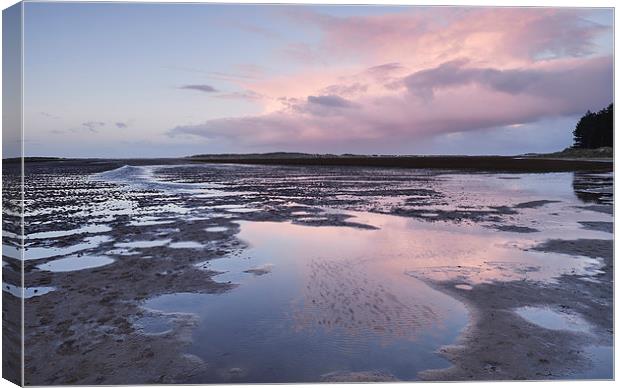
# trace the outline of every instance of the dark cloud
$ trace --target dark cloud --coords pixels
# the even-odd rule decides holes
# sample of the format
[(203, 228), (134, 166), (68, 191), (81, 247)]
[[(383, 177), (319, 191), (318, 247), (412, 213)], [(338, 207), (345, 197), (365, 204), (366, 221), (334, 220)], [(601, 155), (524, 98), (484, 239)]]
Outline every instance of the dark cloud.
[(115, 124), (117, 128), (122, 129), (127, 128), (128, 126), (128, 124), (123, 122), (116, 122)]
[(218, 92), (218, 90), (212, 86), (204, 84), (192, 84), (190, 85), (186, 85), (179, 87), (181, 89), (194, 90), (207, 93), (211, 93)]
[(105, 125), (105, 122), (95, 121), (90, 121), (82, 123), (82, 126), (91, 131), (92, 132), (96, 132)]
[[(585, 89), (592, 91), (586, 95), (596, 94), (596, 90), (604, 91), (610, 89), (605, 86), (612, 83), (612, 74), (609, 70), (611, 65), (611, 58), (600, 58), (589, 62), (589, 69), (582, 66), (567, 66), (561, 69), (553, 68), (545, 68), (511, 69), (503, 70), (491, 68), (467, 67), (469, 61), (464, 59), (446, 62), (434, 68), (416, 72), (402, 79), (403, 85), (413, 94), (426, 99), (431, 99), (438, 90), (476, 84), (497, 91), (510, 94), (524, 94), (554, 98), (567, 98), (566, 93), (576, 94), (573, 98), (579, 100), (578, 94), (584, 94)], [(605, 99), (612, 99), (607, 93)]]
[(399, 63), (396, 62), (392, 63), (388, 63), (371, 67), (367, 69), (366, 70), (367, 73), (374, 75), (384, 75), (388, 73), (390, 73), (394, 71), (403, 69), (404, 67)]
[(350, 108), (354, 106), (352, 102), (339, 96), (335, 95), (322, 95), (320, 96), (308, 96), (307, 99), (308, 103), (313, 104), (334, 108)]

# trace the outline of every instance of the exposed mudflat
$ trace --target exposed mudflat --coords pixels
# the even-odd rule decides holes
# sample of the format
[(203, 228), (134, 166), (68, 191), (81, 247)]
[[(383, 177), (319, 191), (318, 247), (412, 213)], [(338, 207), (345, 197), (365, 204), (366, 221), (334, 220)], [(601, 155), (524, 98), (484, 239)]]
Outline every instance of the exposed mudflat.
[[(510, 380), (561, 378), (605, 378), (588, 372), (597, 366), (593, 364), (601, 361), (592, 359), (587, 347), (600, 347), (610, 355), (613, 344), (613, 240), (550, 240), (533, 248), (544, 252), (584, 256), (603, 259), (604, 263), (598, 274), (585, 278), (581, 276), (566, 274), (559, 277), (555, 283), (532, 282), (527, 280), (479, 284), (466, 291), (455, 286), (459, 280), (430, 282), (434, 287), (464, 302), (469, 307), (472, 319), (467, 329), (457, 344), (444, 347), (440, 351), (455, 365), (447, 369), (423, 371), (419, 377), (429, 380)], [(520, 307), (544, 307), (567, 316), (578, 317), (589, 323), (576, 332), (576, 327), (565, 329), (548, 329), (525, 319), (516, 312)], [(611, 361), (607, 360), (608, 366), (611, 369)]]
[[(25, 272), (26, 385), (250, 382), (537, 379), (612, 378), (610, 358), (612, 344), (613, 234), (612, 174), (598, 172), (522, 174), (315, 166), (186, 165), (170, 160), (130, 163), (111, 161), (30, 162), (26, 164), (25, 261), (19, 260), (19, 208), (5, 208), (3, 231), (3, 316), (19, 310), (21, 265)], [(8, 199), (17, 197), (16, 171), (5, 168), (4, 191)], [(564, 317), (575, 324), (566, 328), (544, 327), (547, 318)], [(5, 363), (18, 353), (17, 342), (3, 350)], [(9, 319), (4, 343), (20, 323)]]

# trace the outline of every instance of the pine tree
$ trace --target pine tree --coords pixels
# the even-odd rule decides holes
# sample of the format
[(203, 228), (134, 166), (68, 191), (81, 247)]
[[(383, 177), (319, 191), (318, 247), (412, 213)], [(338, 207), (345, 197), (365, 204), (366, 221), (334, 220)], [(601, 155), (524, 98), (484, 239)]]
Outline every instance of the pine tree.
[(587, 148), (589, 149), (603, 147), (613, 147), (613, 103), (598, 112), (594, 113), (588, 110), (586, 114), (579, 120), (573, 132), (574, 141), (573, 148)]

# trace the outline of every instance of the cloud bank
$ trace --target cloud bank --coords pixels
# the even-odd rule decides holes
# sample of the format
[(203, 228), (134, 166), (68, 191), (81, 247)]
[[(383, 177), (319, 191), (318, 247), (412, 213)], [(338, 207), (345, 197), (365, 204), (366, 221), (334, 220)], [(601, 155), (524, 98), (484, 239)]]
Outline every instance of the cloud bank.
[[(609, 28), (586, 19), (587, 10), (534, 8), (433, 8), (413, 10), (405, 13), (341, 18), (302, 10), (287, 16), (319, 31), (321, 39), (314, 45), (303, 43), (307, 57), (320, 58), (324, 66), (311, 61), (297, 73), (238, 83), (240, 87), (262, 97), (264, 113), (257, 115), (216, 119), (193, 125), (180, 125), (170, 130), (169, 134), (199, 136), (210, 141), (264, 148), (293, 148), (319, 151), (329, 145), (344, 146), (400, 145), (438, 136), (533, 123), (542, 120), (576, 115), (605, 106), (613, 99), (613, 59), (610, 53), (601, 53), (595, 42), (603, 34), (612, 34)], [(216, 91), (208, 85), (187, 85), (183, 88), (211, 92)], [(282, 53), (291, 52), (291, 47), (284, 47)], [(291, 58), (302, 59), (296, 52)]]

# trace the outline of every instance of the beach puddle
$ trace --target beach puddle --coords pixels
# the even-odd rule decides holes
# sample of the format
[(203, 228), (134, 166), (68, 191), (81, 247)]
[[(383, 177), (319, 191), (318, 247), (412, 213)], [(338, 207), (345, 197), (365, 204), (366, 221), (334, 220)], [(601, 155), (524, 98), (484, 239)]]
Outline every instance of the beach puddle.
[(176, 221), (172, 220), (160, 220), (154, 217), (143, 217), (145, 218), (141, 218), (133, 220), (128, 224), (131, 226), (144, 226), (161, 225), (173, 223)]
[(103, 235), (96, 235), (98, 236), (85, 237), (84, 242), (65, 247), (26, 247), (24, 254), (24, 260), (34, 260), (59, 256), (64, 256), (86, 250), (96, 248), (101, 244), (112, 240), (111, 236)]
[(194, 241), (183, 241), (179, 242), (176, 242), (168, 244), (170, 248), (181, 249), (201, 249), (205, 247), (206, 246), (202, 244)]
[(51, 261), (37, 266), (40, 270), (54, 272), (69, 272), (95, 268), (108, 265), (114, 262), (114, 259), (106, 256), (93, 256), (85, 255), (83, 256), (72, 256)]
[(2, 246), (2, 255), (5, 256), (15, 259), (20, 260), (22, 260), (22, 254), (23, 250), (20, 248), (16, 246), (8, 244), (3, 243)]
[(56, 290), (54, 287), (27, 287), (23, 290), (22, 287), (15, 286), (4, 282), (3, 281), (2, 286), (3, 291), (8, 293), (16, 297), (21, 298), (23, 293), (23, 298), (27, 299), (43, 295)]
[(172, 329), (172, 327), (169, 320), (162, 317), (144, 316), (134, 321), (134, 326), (135, 326), (144, 333), (147, 334), (156, 335), (165, 333)]
[(523, 318), (530, 322), (547, 329), (554, 330), (565, 330), (585, 332), (590, 332), (590, 326), (584, 319), (577, 315), (557, 311), (547, 307), (522, 307), (514, 311)]
[(67, 236), (84, 233), (106, 233), (112, 230), (109, 226), (103, 225), (88, 225), (81, 228), (74, 229), (70, 230), (65, 230), (42, 232), (34, 233), (26, 235), (26, 240), (33, 239), (49, 239)]
[(218, 233), (221, 232), (225, 232), (229, 230), (229, 228), (225, 227), (216, 226), (214, 227), (209, 227), (205, 228), (205, 231), (210, 232), (214, 232)]
[(172, 241), (169, 239), (163, 239), (159, 240), (141, 241), (136, 241), (121, 243), (116, 243), (115, 246), (121, 248), (137, 249), (142, 248), (149, 248), (163, 246), (168, 244)]
[(315, 214), (307, 211), (295, 211), (291, 213), (291, 215), (296, 216), (310, 216)]
[(231, 208), (226, 210), (229, 212), (234, 213), (247, 213), (256, 212), (260, 210), (261, 209), (247, 208)]

